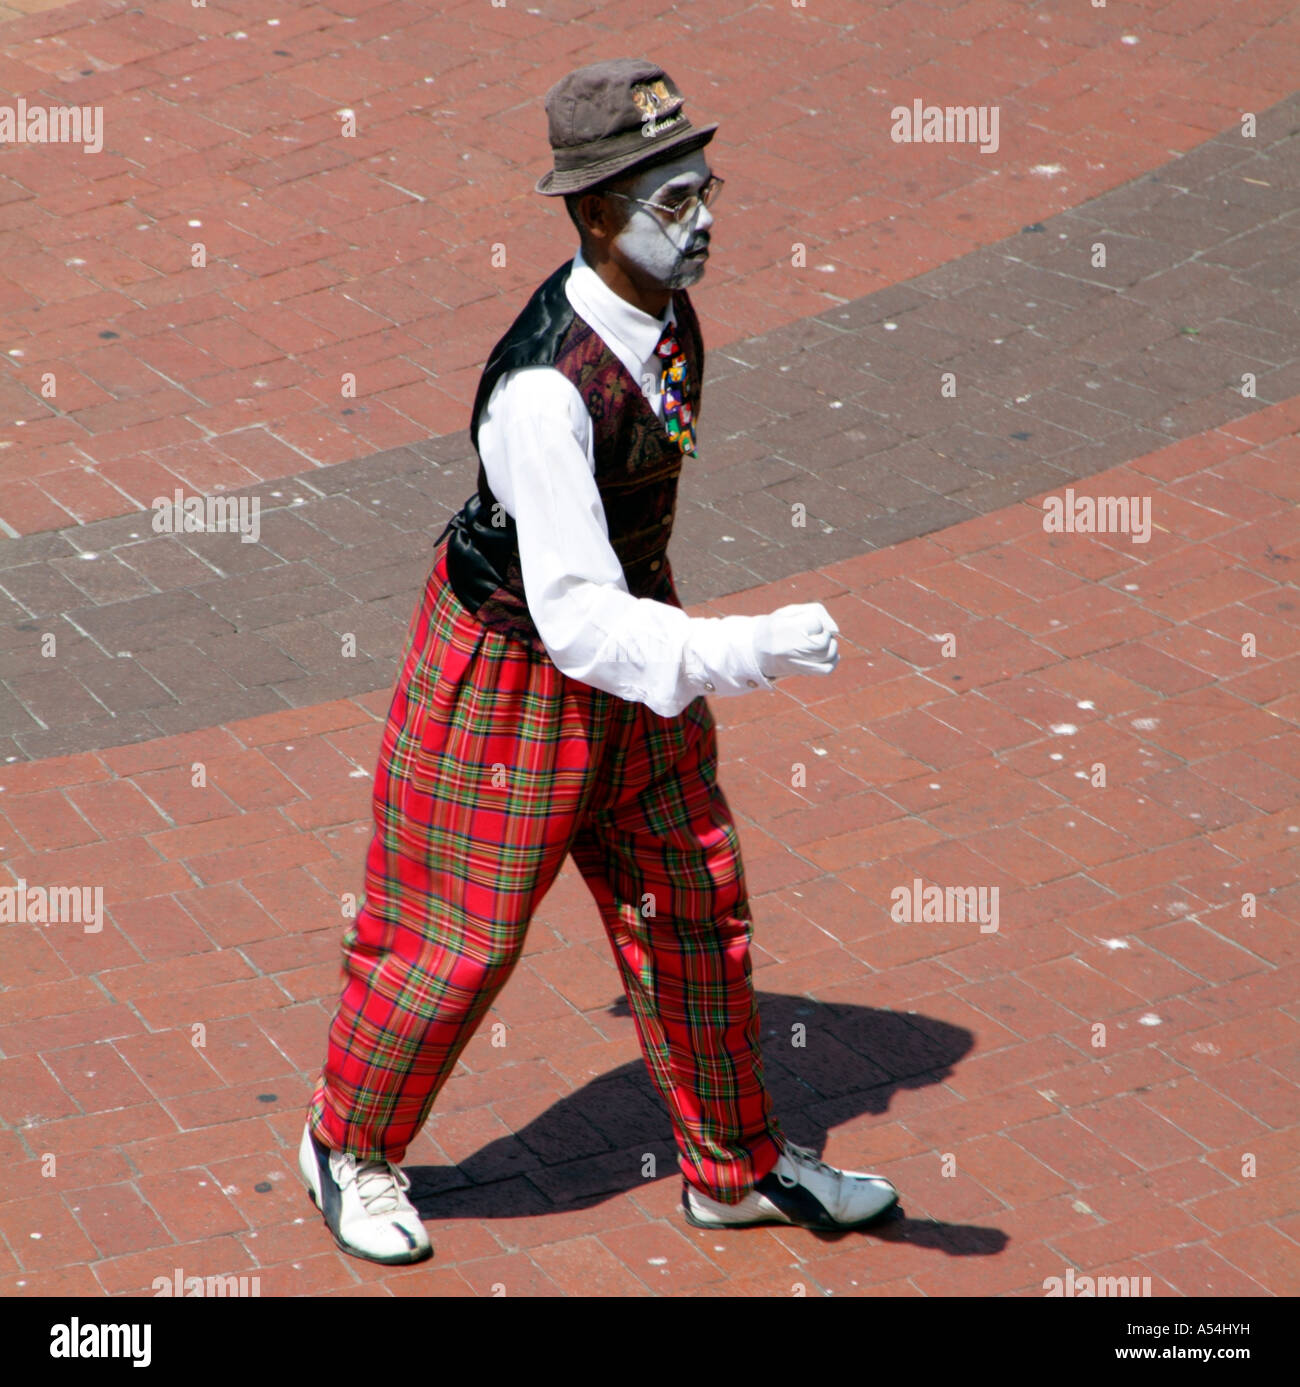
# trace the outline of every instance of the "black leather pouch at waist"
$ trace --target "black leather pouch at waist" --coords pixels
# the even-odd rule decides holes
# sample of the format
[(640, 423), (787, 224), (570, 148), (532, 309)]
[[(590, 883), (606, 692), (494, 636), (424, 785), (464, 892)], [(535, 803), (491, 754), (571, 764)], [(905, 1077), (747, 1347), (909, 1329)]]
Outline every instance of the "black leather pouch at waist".
[(503, 527), (485, 523), (479, 496), (475, 493), (448, 523), (446, 564), (449, 583), (461, 604), (472, 613), (505, 582), (515, 544), (513, 520)]

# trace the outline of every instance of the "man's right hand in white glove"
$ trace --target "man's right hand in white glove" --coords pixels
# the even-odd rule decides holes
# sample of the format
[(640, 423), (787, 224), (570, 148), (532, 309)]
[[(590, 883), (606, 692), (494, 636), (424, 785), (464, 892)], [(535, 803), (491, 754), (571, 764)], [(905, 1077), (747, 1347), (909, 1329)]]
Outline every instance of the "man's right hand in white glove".
[(753, 644), (761, 672), (769, 679), (795, 674), (830, 674), (838, 662), (837, 625), (822, 603), (786, 605), (755, 619)]

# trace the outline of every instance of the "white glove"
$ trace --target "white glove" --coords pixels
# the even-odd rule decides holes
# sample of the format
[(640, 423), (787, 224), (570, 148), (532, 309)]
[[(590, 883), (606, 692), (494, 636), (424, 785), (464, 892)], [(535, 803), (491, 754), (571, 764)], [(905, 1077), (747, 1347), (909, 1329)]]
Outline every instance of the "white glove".
[(788, 605), (755, 619), (753, 647), (761, 670), (768, 679), (795, 674), (831, 674), (838, 662), (838, 646), (835, 637), (840, 629), (822, 603)]

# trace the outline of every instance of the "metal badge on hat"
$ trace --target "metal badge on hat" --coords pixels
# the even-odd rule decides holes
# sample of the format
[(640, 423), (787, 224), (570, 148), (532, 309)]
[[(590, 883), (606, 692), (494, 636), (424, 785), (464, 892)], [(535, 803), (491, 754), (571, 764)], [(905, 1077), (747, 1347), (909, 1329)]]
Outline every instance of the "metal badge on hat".
[(652, 137), (684, 120), (681, 110), (685, 98), (671, 94), (664, 79), (659, 79), (651, 83), (633, 83), (630, 96), (641, 113), (643, 137)]

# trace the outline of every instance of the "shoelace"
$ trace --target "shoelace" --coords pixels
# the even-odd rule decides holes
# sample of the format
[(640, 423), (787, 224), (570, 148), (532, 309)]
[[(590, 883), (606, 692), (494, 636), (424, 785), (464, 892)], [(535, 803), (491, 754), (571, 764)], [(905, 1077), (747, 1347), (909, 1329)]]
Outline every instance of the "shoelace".
[[(819, 1159), (815, 1152), (787, 1141), (784, 1145), (784, 1152), (797, 1162), (813, 1169), (824, 1171), (832, 1175), (839, 1173), (835, 1169)], [(778, 1168), (776, 1173), (779, 1183), (786, 1188), (792, 1188), (799, 1183), (796, 1177), (786, 1177)]]
[(410, 1188), (410, 1179), (404, 1172), (387, 1162), (374, 1160), (361, 1162), (349, 1160), (343, 1167), (341, 1186), (346, 1188), (350, 1169), (351, 1181), (355, 1181), (359, 1197), (367, 1214), (374, 1214), (394, 1212), (400, 1207), (400, 1194), (393, 1191), (394, 1183), (398, 1192), (404, 1192)]

